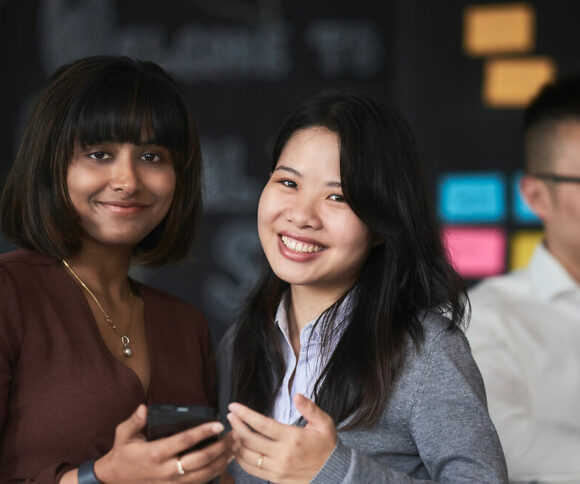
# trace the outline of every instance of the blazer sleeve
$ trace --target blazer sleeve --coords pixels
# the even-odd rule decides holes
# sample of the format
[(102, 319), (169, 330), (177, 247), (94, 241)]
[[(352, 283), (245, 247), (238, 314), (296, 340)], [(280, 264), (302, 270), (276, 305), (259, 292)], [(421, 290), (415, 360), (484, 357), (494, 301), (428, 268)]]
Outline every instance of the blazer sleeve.
[(443, 330), (434, 337), (424, 351), (422, 370), (415, 400), (411, 413), (410, 428), (420, 456), (426, 467), (432, 480), (428, 481), (415, 479), (403, 473), (393, 470), (339, 442), (331, 455), (312, 482), (318, 484), (327, 482), (354, 483), (370, 482), (377, 483), (462, 482), (495, 483), (507, 483), (507, 473), (504, 456), (497, 434), (487, 411), (485, 393), (481, 376), (473, 359), (467, 341), (460, 330)]

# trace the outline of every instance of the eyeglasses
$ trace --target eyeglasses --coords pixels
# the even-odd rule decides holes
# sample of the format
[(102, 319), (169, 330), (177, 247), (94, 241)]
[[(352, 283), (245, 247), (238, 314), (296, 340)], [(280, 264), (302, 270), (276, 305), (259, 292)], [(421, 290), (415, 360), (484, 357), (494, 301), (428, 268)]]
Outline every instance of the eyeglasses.
[(580, 183), (580, 177), (574, 176), (559, 175), (551, 173), (531, 173), (530, 176), (537, 178), (554, 182), (559, 183)]

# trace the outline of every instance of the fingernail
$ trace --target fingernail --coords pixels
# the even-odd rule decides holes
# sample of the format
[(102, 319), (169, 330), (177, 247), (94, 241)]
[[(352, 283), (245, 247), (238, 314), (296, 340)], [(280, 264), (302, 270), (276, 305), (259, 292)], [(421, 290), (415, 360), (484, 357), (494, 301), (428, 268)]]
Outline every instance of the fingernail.
[(211, 430), (216, 433), (220, 433), (224, 430), (224, 426), (220, 423), (215, 423), (217, 424), (212, 425)]
[(233, 414), (232, 413), (228, 413), (226, 416), (226, 418), (230, 421), (232, 420), (233, 416)]
[(143, 420), (146, 419), (147, 413), (146, 406), (142, 404), (140, 404), (137, 410), (137, 414), (138, 418), (143, 419)]

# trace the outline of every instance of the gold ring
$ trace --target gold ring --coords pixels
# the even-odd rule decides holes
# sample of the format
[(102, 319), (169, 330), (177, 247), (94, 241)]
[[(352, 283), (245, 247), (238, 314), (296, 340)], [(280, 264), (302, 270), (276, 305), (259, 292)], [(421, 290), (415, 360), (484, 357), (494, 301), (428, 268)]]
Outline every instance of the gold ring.
[(260, 470), (262, 467), (264, 455), (262, 454), (260, 454), (260, 456), (257, 462), (257, 466)]
[(180, 457), (178, 457), (177, 460), (177, 470), (179, 475), (183, 475), (187, 473), (186, 472), (183, 467), (182, 463), (180, 459)]

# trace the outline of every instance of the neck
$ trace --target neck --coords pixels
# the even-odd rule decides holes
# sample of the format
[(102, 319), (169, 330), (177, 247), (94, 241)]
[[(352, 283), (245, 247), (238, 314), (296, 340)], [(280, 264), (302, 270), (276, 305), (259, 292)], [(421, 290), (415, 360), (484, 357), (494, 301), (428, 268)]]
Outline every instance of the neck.
[(107, 301), (114, 302), (126, 299), (131, 297), (131, 291), (128, 276), (131, 258), (131, 253), (127, 251), (101, 250), (97, 248), (89, 248), (83, 247), (79, 252), (67, 258), (67, 262), (82, 281), (99, 297)]
[(580, 284), (580, 254), (576, 254), (571, 250), (565, 250), (565, 248), (551, 243), (547, 236), (545, 244), (547, 250), (559, 261), (574, 281), (578, 284)]
[(290, 291), (289, 313), (293, 316), (289, 322), (290, 327), (299, 333), (305, 325), (319, 316), (340, 298), (344, 292), (332, 292), (318, 291), (309, 287), (292, 285)]

